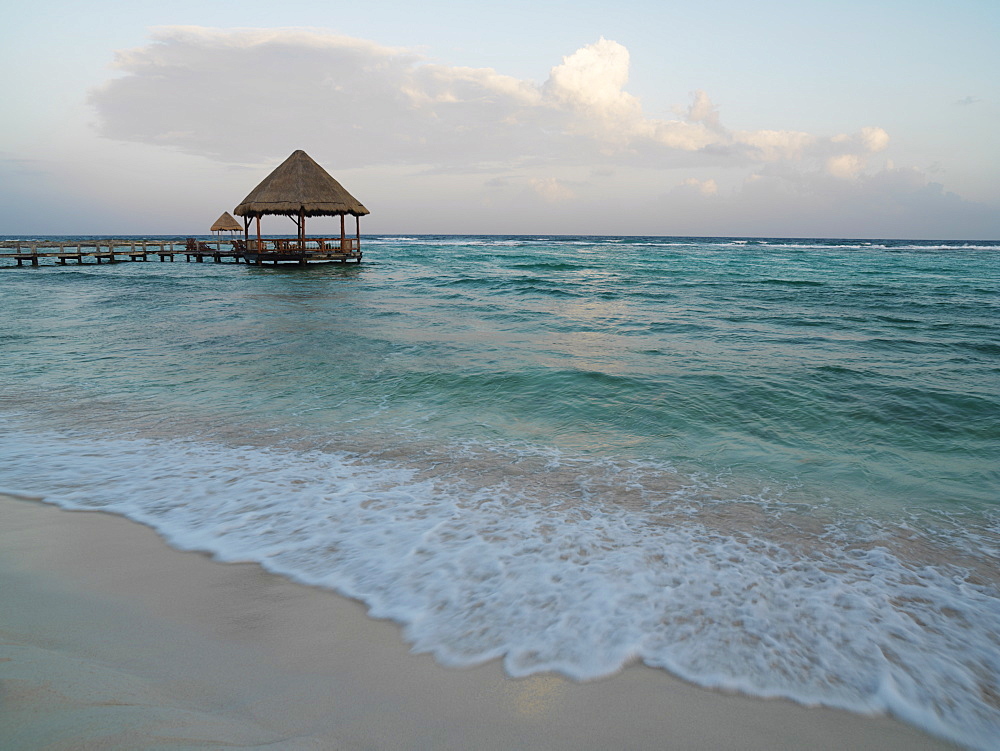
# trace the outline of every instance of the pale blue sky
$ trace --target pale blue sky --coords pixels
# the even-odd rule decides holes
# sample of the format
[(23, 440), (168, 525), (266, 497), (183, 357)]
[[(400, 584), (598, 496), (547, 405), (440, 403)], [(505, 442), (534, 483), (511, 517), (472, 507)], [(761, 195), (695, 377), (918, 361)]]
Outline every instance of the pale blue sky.
[[(303, 147), (373, 211), (362, 225), (366, 232), (822, 235), (1000, 239), (1000, 3), (990, 0), (931, 2), (592, 2), (365, 2), (146, 2), (40, 0), (8, 12), (0, 37), (4, 112), (0, 127), (0, 233), (183, 233), (203, 231), (224, 210), (231, 210), (287, 153)], [(114, 68), (117, 52), (130, 56)], [(266, 38), (247, 29), (273, 30)]]

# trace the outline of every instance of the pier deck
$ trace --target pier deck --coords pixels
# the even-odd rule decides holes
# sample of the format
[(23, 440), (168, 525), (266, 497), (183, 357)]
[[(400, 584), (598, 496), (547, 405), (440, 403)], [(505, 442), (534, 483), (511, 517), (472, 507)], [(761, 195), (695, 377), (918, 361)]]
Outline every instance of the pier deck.
[(308, 238), (304, 240), (292, 239), (251, 239), (246, 243), (240, 240), (235, 241), (234, 248), (242, 253), (246, 262), (255, 264), (293, 262), (303, 264), (313, 261), (337, 261), (343, 263), (350, 261), (360, 262), (363, 255), (360, 249), (360, 239), (341, 236), (334, 238)]
[[(105, 261), (112, 263), (122, 261), (147, 261), (150, 256), (158, 257), (160, 261), (173, 260), (175, 255), (183, 253), (186, 246), (186, 241), (146, 240), (110, 240), (93, 241), (0, 241), (0, 261), (13, 261), (17, 267), (26, 265), (40, 266), (42, 260), (49, 259), (56, 265), (67, 265), (71, 262), (81, 265), (89, 260), (99, 264)], [(223, 245), (230, 245), (230, 241), (209, 241), (200, 243), (205, 247), (197, 250), (196, 254), (220, 255), (240, 260), (233, 251), (221, 249)]]
[(130, 261), (143, 262), (154, 256), (161, 262), (175, 260), (176, 255), (183, 255), (186, 261), (201, 263), (207, 258), (217, 263), (227, 261), (259, 265), (292, 262), (303, 265), (311, 262), (336, 261), (343, 263), (354, 261), (360, 263), (362, 256), (358, 242), (351, 238), (323, 238), (309, 239), (302, 245), (298, 240), (272, 239), (252, 240), (249, 248), (240, 240), (119, 240), (71, 241), (0, 241), (0, 267), (12, 267), (77, 264)]

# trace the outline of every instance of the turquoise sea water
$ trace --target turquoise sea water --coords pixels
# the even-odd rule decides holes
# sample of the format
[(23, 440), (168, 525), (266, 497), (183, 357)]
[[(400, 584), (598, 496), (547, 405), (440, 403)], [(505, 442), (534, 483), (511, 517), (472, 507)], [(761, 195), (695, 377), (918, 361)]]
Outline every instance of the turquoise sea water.
[(598, 678), (638, 659), (704, 685), (865, 711), (884, 711), (971, 747), (988, 748), (1000, 727), (1000, 244), (890, 241), (547, 237), (382, 237), (364, 239), (365, 263), (272, 268), (227, 264), (148, 263), (0, 269), (0, 378), (0, 488), (35, 494), (69, 508), (100, 508), (151, 524), (175, 546), (208, 550), (223, 560), (255, 560), (274, 571), (362, 599), (376, 616), (398, 620), (413, 647), (453, 666), (500, 658), (513, 676), (554, 669), (578, 679)]

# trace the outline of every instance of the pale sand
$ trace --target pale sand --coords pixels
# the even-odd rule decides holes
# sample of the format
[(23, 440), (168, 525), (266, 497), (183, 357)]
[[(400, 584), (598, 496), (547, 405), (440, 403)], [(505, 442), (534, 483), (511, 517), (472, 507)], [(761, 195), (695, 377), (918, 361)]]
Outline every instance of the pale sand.
[(954, 748), (894, 720), (724, 694), (693, 687), (657, 670), (635, 665), (606, 680), (580, 684), (548, 674), (518, 681), (507, 678), (497, 662), (470, 669), (444, 669), (426, 655), (411, 655), (396, 624), (368, 619), (361, 605), (332, 593), (291, 583), (250, 564), (217, 564), (202, 554), (173, 552), (148, 528), (111, 515), (63, 511), (43, 504), (0, 496), (0, 746), (7, 751), (54, 749), (242, 748), (305, 749), (552, 749), (742, 749), (931, 749)]

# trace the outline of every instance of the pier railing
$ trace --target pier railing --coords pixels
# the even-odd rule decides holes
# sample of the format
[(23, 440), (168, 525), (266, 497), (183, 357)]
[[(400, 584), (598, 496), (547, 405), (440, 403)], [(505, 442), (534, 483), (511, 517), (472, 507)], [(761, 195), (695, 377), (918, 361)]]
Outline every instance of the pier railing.
[[(75, 240), (10, 240), (0, 242), (0, 260), (16, 261), (17, 266), (28, 263), (33, 266), (39, 266), (39, 259), (53, 259), (64, 266), (70, 259), (82, 264), (84, 258), (100, 263), (105, 260), (111, 262), (122, 260), (146, 260), (147, 256), (159, 256), (161, 260), (173, 260), (174, 254), (183, 252), (184, 243), (176, 240), (109, 239)], [(220, 252), (227, 240), (208, 240), (205, 246), (213, 246), (213, 252)]]
[(360, 242), (358, 238), (352, 237), (335, 237), (331, 238), (308, 238), (303, 241), (296, 238), (290, 239), (274, 239), (262, 238), (258, 242), (257, 238), (251, 238), (247, 243), (247, 250), (251, 252), (274, 253), (317, 253), (355, 253), (360, 251)]

